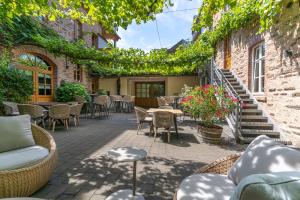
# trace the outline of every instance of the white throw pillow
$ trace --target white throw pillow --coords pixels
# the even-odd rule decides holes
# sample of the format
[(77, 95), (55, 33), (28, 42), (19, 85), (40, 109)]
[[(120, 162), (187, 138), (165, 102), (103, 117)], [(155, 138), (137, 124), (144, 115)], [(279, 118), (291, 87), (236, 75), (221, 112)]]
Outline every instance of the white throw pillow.
[(0, 153), (12, 150), (31, 146), (35, 145), (35, 142), (32, 135), (31, 126), (30, 116), (28, 115), (19, 115), (21, 116), (0, 117)]
[(244, 178), (250, 175), (255, 174), (270, 173), (274, 172), (295, 171), (300, 171), (300, 151), (287, 147), (271, 139), (266, 136), (259, 136), (250, 144), (246, 150), (241, 156), (234, 164), (230, 170), (228, 174), (228, 178), (232, 180), (236, 185)]

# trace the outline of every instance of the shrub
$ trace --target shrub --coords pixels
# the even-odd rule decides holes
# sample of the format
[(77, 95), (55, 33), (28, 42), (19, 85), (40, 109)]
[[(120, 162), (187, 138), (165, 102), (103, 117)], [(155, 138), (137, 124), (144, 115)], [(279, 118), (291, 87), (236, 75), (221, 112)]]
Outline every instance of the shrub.
[(81, 96), (85, 98), (87, 100), (89, 100), (89, 96), (87, 91), (85, 87), (82, 84), (78, 83), (63, 83), (61, 86), (56, 89), (56, 100), (59, 102), (68, 102), (75, 101), (76, 96)]

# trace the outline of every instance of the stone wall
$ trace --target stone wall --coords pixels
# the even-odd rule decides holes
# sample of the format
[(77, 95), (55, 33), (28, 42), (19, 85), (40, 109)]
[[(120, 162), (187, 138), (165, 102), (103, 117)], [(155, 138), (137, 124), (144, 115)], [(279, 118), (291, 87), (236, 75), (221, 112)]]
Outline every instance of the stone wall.
[[(290, 8), (286, 8), (283, 14), (277, 20), (275, 25), (268, 31), (262, 34), (257, 34), (259, 27), (254, 25), (244, 29), (234, 32), (230, 37), (232, 64), (231, 70), (234, 71), (247, 87), (251, 90), (252, 65), (251, 61), (252, 47), (260, 42), (265, 42), (265, 86), (263, 95), (256, 96), (263, 106), (264, 110), (268, 112), (278, 124), (284, 136), (291, 139), (295, 137), (299, 140), (300, 132), (300, 47), (300, 7), (298, 3), (294, 3)], [(224, 50), (223, 41), (217, 45), (217, 49), (215, 57), (216, 61), (221, 68), (224, 67)], [(287, 50), (292, 51), (291, 55), (286, 54)]]

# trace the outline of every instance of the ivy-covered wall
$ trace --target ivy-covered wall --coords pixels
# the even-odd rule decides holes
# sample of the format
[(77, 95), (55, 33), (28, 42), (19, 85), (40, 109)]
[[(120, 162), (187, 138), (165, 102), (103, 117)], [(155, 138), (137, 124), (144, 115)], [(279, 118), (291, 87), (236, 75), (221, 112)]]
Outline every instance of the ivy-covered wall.
[[(239, 77), (249, 89), (251, 89), (252, 69), (252, 62), (251, 58), (253, 46), (260, 42), (265, 42), (265, 81), (264, 94), (255, 97), (260, 101), (264, 108), (273, 118), (278, 124), (284, 134), (287, 138), (292, 139), (296, 136), (300, 136), (300, 76), (300, 4), (294, 3), (289, 8), (285, 7), (282, 15), (275, 22), (271, 29), (261, 34), (256, 34), (259, 28), (258, 23), (233, 32), (230, 36), (231, 54), (232, 69)], [(224, 67), (224, 42), (222, 41), (217, 44), (216, 59), (219, 66)], [(285, 54), (287, 50), (293, 53), (290, 55)], [(287, 6), (289, 1), (285, 1), (285, 6)], [(300, 145), (300, 137), (297, 137), (299, 142)]]

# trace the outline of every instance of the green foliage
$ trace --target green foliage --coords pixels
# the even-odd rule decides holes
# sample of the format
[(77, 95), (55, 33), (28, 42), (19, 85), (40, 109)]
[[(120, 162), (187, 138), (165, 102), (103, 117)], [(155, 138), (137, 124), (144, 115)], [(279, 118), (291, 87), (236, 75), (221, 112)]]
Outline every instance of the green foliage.
[[(260, 33), (270, 28), (273, 23), (275, 17), (281, 13), (283, 0), (227, 0), (204, 0), (202, 5), (199, 9), (199, 13), (197, 17), (194, 21), (193, 28), (195, 31), (199, 31), (202, 28), (208, 28), (212, 27), (213, 23), (213, 17), (216, 13), (221, 12), (221, 19), (216, 28), (218, 30), (218, 26), (222, 26), (227, 25), (228, 30), (222, 35), (226, 35), (233, 30), (235, 30), (244, 26), (253, 21), (253, 19), (258, 19), (260, 26)], [(224, 13), (223, 11), (227, 5), (230, 9)]]
[(99, 89), (97, 93), (99, 95), (108, 95), (108, 91), (104, 89)]
[(185, 97), (182, 101), (183, 109), (184, 107), (185, 112), (189, 113), (196, 119), (200, 118), (201, 122), (204, 126), (211, 127), (216, 123), (224, 118), (231, 112), (235, 105), (236, 99), (232, 98), (225, 93), (223, 87), (216, 87), (212, 85), (206, 85), (202, 87), (196, 87), (192, 90), (188, 90)]
[(0, 0), (0, 18), (5, 20), (15, 18), (13, 17), (24, 15), (38, 17), (45, 17), (51, 21), (53, 21), (59, 18), (67, 18), (77, 20), (77, 19), (84, 23), (94, 24), (95, 23), (99, 23), (108, 30), (113, 30), (114, 27), (121, 27), (125, 28), (135, 20), (137, 24), (155, 19), (155, 14), (162, 12), (164, 7), (172, 6), (171, 0), (156, 0), (152, 1), (146, 0), (107, 0), (103, 1), (95, 0), (79, 0), (51, 1), (50, 5), (48, 0), (20, 0), (16, 1)]
[(33, 84), (31, 79), (23, 72), (19, 70), (10, 68), (9, 66), (10, 62), (9, 56), (6, 50), (5, 50), (0, 57), (0, 102), (4, 100), (16, 102), (21, 103), (27, 102), (32, 94), (33, 92)]
[(56, 89), (56, 100), (59, 102), (70, 102), (75, 101), (76, 96), (80, 96), (86, 98), (84, 99), (89, 100), (89, 96), (87, 91), (85, 87), (82, 84), (78, 83), (65, 83)]

